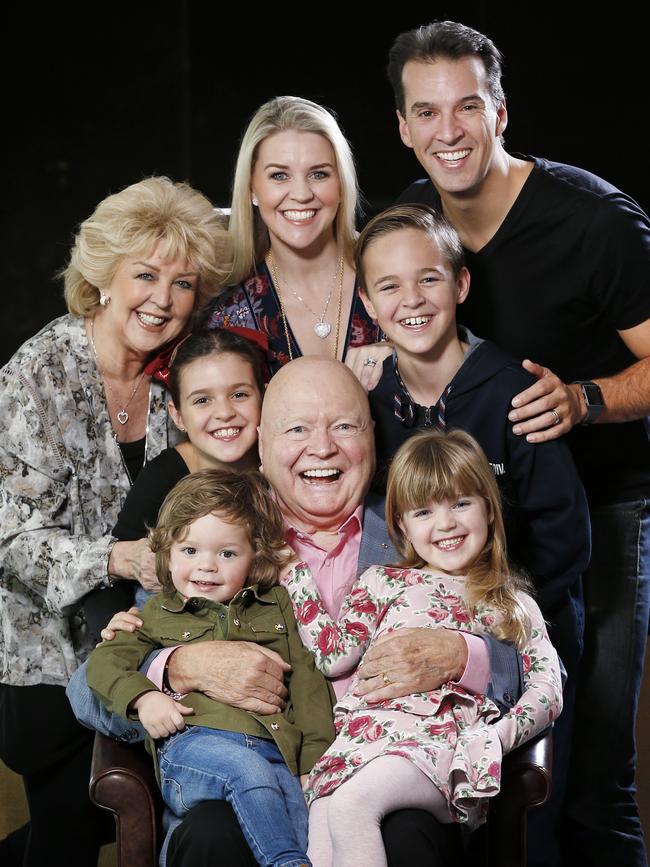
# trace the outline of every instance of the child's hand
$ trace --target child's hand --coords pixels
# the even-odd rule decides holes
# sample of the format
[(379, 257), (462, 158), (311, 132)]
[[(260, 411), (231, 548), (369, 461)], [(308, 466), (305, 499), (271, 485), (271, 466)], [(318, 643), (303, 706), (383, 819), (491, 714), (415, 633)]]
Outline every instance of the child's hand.
[(138, 714), (140, 721), (149, 735), (155, 739), (163, 738), (182, 730), (185, 728), (184, 716), (194, 713), (193, 709), (175, 701), (170, 697), (159, 691), (154, 690), (142, 694), (130, 705)]
[(299, 778), (302, 790), (305, 791), (307, 786), (307, 782), (309, 778), (309, 774), (301, 774)]

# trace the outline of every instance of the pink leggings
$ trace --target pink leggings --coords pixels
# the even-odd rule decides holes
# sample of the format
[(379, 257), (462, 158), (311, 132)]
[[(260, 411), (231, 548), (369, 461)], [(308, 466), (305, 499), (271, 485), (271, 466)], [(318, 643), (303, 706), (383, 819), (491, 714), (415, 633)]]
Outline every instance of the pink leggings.
[(447, 823), (452, 821), (445, 798), (425, 774), (406, 758), (388, 755), (375, 758), (346, 781), (329, 796), (318, 799), (311, 804), (309, 815), (309, 843), (308, 854), (315, 867), (386, 867), (387, 863), (381, 833), (381, 821), (386, 814), (401, 809), (416, 808), (428, 811), (440, 822)]

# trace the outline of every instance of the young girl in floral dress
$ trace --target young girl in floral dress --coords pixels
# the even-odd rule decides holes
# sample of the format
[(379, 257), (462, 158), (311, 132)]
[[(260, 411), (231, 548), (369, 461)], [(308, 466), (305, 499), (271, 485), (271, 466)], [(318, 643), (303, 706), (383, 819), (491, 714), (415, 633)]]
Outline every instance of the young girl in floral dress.
[(562, 696), (558, 657), (548, 638), (540, 609), (508, 567), (498, 489), (486, 457), (474, 439), (464, 432), (441, 433), (426, 430), (408, 440), (397, 452), (388, 477), (386, 512), (388, 529), (403, 559), (399, 568), (375, 566), (365, 572), (344, 601), (337, 623), (326, 613), (306, 564), (300, 562), (288, 575), (284, 582), (292, 598), (303, 642), (314, 651), (318, 667), (330, 677), (356, 668), (368, 646), (402, 627), (446, 628), (476, 633), (487, 633), (518, 646), (523, 660), (525, 691), (514, 708), (504, 716), (487, 696), (470, 694), (451, 681), (436, 690), (370, 704), (355, 694), (356, 678), (335, 708), (336, 740), (312, 769), (306, 791), (310, 806), (309, 855), (315, 867), (387, 864), (379, 826), (385, 814), (403, 808), (425, 808), (440, 822), (461, 822), (473, 829), (486, 819), (488, 798), (498, 794), (502, 756), (544, 729), (561, 712)]

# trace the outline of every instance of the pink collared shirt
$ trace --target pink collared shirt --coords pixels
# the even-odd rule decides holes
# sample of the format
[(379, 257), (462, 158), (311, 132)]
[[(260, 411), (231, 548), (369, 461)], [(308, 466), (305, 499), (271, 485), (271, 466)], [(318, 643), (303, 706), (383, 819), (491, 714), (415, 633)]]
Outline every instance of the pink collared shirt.
[[(337, 531), (339, 538), (332, 550), (328, 551), (316, 544), (311, 535), (295, 527), (285, 520), (285, 539), (300, 559), (308, 564), (326, 610), (333, 619), (338, 619), (342, 602), (356, 580), (362, 531), (363, 505), (360, 505)], [(344, 694), (352, 678), (352, 674), (332, 678), (332, 684), (338, 699)]]

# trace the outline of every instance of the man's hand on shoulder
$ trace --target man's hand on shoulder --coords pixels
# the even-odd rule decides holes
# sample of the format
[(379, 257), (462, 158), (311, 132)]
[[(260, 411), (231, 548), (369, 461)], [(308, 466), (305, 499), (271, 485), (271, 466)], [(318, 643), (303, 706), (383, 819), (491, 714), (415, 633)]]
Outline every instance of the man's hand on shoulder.
[(569, 431), (585, 417), (586, 411), (579, 385), (567, 385), (550, 370), (527, 359), (521, 365), (537, 378), (537, 382), (513, 398), (512, 403), (513, 409), (508, 416), (509, 420), (516, 423), (513, 427), (513, 432), (518, 436), (526, 435), (527, 442), (540, 443), (558, 438)]
[(400, 697), (414, 693), (434, 690), (444, 683), (461, 679), (467, 662), (467, 645), (459, 633), (448, 629), (403, 628), (375, 642), (365, 655), (358, 672), (362, 681), (355, 692), (371, 702)]
[(273, 714), (284, 706), (287, 690), (284, 684), (284, 676), (292, 668), (276, 652), (252, 643), (241, 641), (210, 641), (191, 646), (181, 647), (170, 657), (168, 669), (168, 683), (172, 690), (182, 694), (193, 691), (199, 691), (222, 703), (254, 713)]

